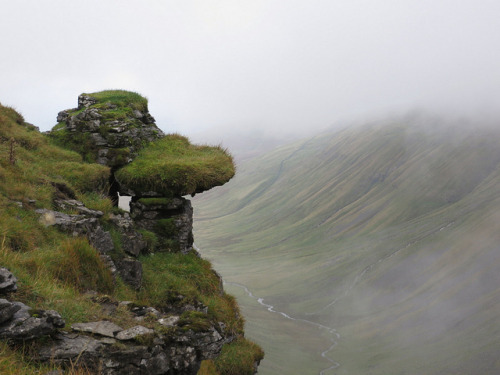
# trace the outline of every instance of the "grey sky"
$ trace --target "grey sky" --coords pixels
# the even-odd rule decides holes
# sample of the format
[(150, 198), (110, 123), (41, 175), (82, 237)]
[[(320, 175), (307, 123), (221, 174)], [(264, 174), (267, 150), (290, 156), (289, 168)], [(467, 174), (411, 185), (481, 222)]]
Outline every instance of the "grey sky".
[(319, 129), (338, 121), (367, 115), (418, 108), (426, 108), (471, 113), (488, 111), (496, 112), (500, 107), (500, 2), (496, 0), (303, 0), (198, 0), (154, 1), (140, 0), (15, 0), (0, 0), (2, 16), (0, 27), (0, 102), (18, 108), (27, 120), (46, 130), (54, 126), (58, 110), (75, 107), (78, 93), (120, 88), (137, 91), (149, 97), (151, 112), (163, 130), (192, 135), (199, 131), (217, 132), (229, 127), (245, 133), (249, 128), (271, 133)]

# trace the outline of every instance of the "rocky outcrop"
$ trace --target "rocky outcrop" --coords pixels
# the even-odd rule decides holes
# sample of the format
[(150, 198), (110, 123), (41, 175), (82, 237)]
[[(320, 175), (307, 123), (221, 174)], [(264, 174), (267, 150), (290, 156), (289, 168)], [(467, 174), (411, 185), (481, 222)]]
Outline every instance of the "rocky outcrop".
[[(98, 218), (103, 216), (103, 212), (88, 209), (83, 203), (75, 200), (56, 200), (55, 205), (60, 208), (76, 210), (80, 214), (68, 214), (58, 211), (43, 209), (37, 209), (36, 211), (40, 216), (40, 222), (47, 226), (55, 226), (62, 231), (77, 236), (85, 236), (89, 242), (100, 254), (105, 264), (107, 264), (114, 275), (117, 271), (124, 281), (136, 289), (140, 289), (142, 281), (142, 265), (138, 260), (120, 253), (115, 248), (113, 240), (109, 231), (105, 231)], [(135, 257), (146, 250), (146, 242), (142, 239), (142, 235), (134, 229), (134, 225), (128, 214), (122, 215), (112, 215), (112, 221), (115, 225), (116, 230), (121, 236), (121, 242), (126, 253)]]
[[(235, 174), (232, 159), (224, 150), (217, 148), (219, 158), (204, 164), (193, 173), (191, 167), (208, 158), (202, 151), (211, 147), (190, 145), (187, 139), (179, 136), (165, 137), (147, 110), (147, 101), (134, 93), (118, 91), (79, 95), (77, 108), (60, 112), (57, 117), (58, 122), (49, 135), (61, 144), (80, 153), (85, 160), (110, 167), (110, 197), (117, 205), (118, 194), (131, 196), (130, 213), (109, 213), (105, 215), (99, 211), (90, 209), (76, 199), (74, 192), (65, 186), (58, 186), (53, 209), (37, 209), (42, 224), (55, 227), (74, 236), (84, 236), (99, 253), (104, 264), (108, 266), (112, 273), (137, 290), (142, 288), (142, 266), (139, 256), (146, 253), (164, 251), (187, 253), (193, 251), (193, 212), (190, 201), (180, 195), (199, 193), (226, 182)], [(196, 374), (202, 360), (214, 358), (219, 354), (223, 345), (235, 339), (234, 333), (208, 315), (208, 308), (196, 297), (182, 295), (175, 290), (169, 290), (156, 308), (109, 300), (101, 304), (111, 320), (119, 312), (120, 322), (127, 321), (122, 327), (106, 320), (72, 324), (72, 332), (48, 331), (50, 338), (39, 351), (37, 360), (64, 365), (82, 364), (87, 368), (103, 374)], [(174, 149), (177, 155), (195, 153), (178, 174), (158, 177), (162, 181), (172, 181), (160, 189), (154, 184), (133, 184), (136, 174), (129, 180), (117, 180), (118, 173), (125, 171), (127, 166), (134, 167), (139, 164), (130, 164), (137, 157), (137, 163), (148, 150), (160, 148), (161, 152), (160, 160), (167, 160), (167, 164), (156, 165), (156, 170), (178, 170), (179, 166), (170, 164), (170, 156), (163, 155), (164, 149)], [(0, 300), (0, 322), (4, 314), (7, 323), (12, 321), (17, 313), (17, 306)], [(126, 309), (129, 319), (123, 319), (123, 309)], [(139, 151), (153, 141), (157, 141), (141, 152)], [(45, 316), (50, 320), (51, 313), (44, 312)], [(173, 146), (162, 142), (173, 142)], [(207, 177), (220, 176), (212, 180)], [(149, 173), (144, 179), (151, 179)]]
[[(57, 332), (59, 328), (63, 328), (65, 323), (61, 316), (55, 311), (51, 310), (35, 310), (20, 302), (12, 302), (4, 298), (0, 298), (0, 339), (9, 340), (12, 342), (22, 342), (39, 338)], [(17, 278), (7, 269), (0, 266), (0, 294), (6, 297), (17, 290)]]
[(0, 267), (0, 295), (4, 295), (9, 293), (14, 292), (17, 290), (17, 280), (15, 276), (6, 268), (2, 267)]
[(142, 284), (142, 266), (141, 262), (137, 260), (130, 257), (125, 257), (114, 262), (119, 273), (124, 282), (128, 284), (134, 288), (134, 289), (139, 290)]
[(59, 125), (52, 131), (57, 137), (57, 132), (65, 132), (64, 136), (75, 141), (84, 142), (88, 147), (89, 156), (94, 162), (116, 168), (126, 164), (131, 161), (144, 144), (164, 136), (163, 132), (156, 126), (154, 118), (149, 113), (146, 108), (142, 111), (131, 107), (122, 107), (112, 103), (100, 103), (97, 98), (83, 94), (78, 97), (78, 108), (60, 111), (57, 118)]
[(132, 219), (128, 213), (124, 213), (122, 214), (110, 214), (110, 220), (115, 226), (121, 235), (122, 237), (122, 246), (124, 251), (128, 254), (132, 256), (137, 257), (141, 253), (147, 252), (147, 244), (143, 237), (141, 233), (136, 230), (136, 228), (141, 228)]
[[(129, 163), (137, 156), (137, 152), (145, 145), (164, 136), (163, 132), (155, 125), (155, 121), (144, 106), (142, 111), (136, 108), (137, 104), (131, 103), (119, 105), (99, 99), (91, 94), (83, 94), (78, 97), (78, 108), (59, 112), (57, 119), (58, 123), (50, 133), (52, 137), (63, 141), (86, 158), (101, 164), (111, 167), (111, 184), (110, 195), (114, 202), (118, 204), (118, 194), (133, 197), (130, 209), (133, 221), (138, 228), (154, 233), (157, 239), (155, 250), (188, 252), (192, 247), (193, 242), (192, 227), (192, 210), (190, 202), (181, 196), (165, 197), (161, 192), (132, 190), (126, 186), (121, 186), (114, 176), (115, 171)], [(136, 258), (146, 245), (141, 236), (135, 231), (128, 231), (134, 224), (127, 223), (128, 218), (123, 218), (116, 223), (121, 229), (121, 234), (126, 239), (123, 243), (125, 252)], [(98, 248), (105, 246), (98, 243), (103, 237), (99, 235), (96, 240), (88, 239)], [(72, 207), (83, 214), (81, 205), (75, 203)], [(99, 217), (88, 211), (87, 216)], [(156, 199), (151, 205), (151, 198)], [(67, 199), (65, 205), (69, 204)]]
[[(193, 246), (191, 202), (183, 197), (199, 193), (227, 182), (234, 174), (233, 158), (221, 147), (191, 145), (188, 139), (179, 135), (164, 136), (147, 109), (147, 100), (138, 94), (121, 90), (79, 95), (77, 108), (60, 112), (57, 117), (58, 123), (48, 135), (54, 143), (80, 153), (85, 164), (76, 155), (61, 151), (61, 161), (72, 160), (59, 175), (58, 164), (32, 184), (44, 183), (43, 198), (40, 202), (32, 199), (12, 200), (14, 209), (29, 211), (29, 219), (36, 212), (39, 216), (39, 224), (55, 228), (71, 236), (87, 238), (72, 240), (48, 230), (50, 234), (39, 248), (57, 255), (44, 264), (45, 258), (38, 258), (36, 246), (27, 246), (36, 260), (37, 274), (52, 273), (56, 284), (79, 292), (78, 300), (89, 304), (89, 312), (77, 315), (97, 321), (74, 323), (64, 331), (65, 322), (57, 311), (37, 310), (11, 298), (10, 293), (17, 291), (16, 278), (6, 269), (0, 268), (0, 338), (18, 348), (26, 347), (26, 342), (31, 341), (28, 359), (62, 366), (60, 370), (53, 370), (51, 374), (62, 374), (66, 368), (82, 365), (86, 373), (113, 374), (197, 374), (202, 360), (218, 357), (223, 345), (242, 336), (243, 323), (234, 300), (224, 294), (220, 280), (212, 276), (208, 263), (196, 258)], [(115, 209), (103, 212), (87, 207), (77, 199), (94, 200), (89, 191), (99, 194), (108, 193), (114, 204), (118, 202), (118, 193), (131, 196), (130, 213)], [(22, 302), (36, 301), (40, 308), (57, 305), (62, 301), (53, 302), (51, 293), (37, 294), (37, 290), (23, 284)], [(136, 300), (155, 306), (141, 306), (132, 302), (112, 300), (118, 295), (135, 295)], [(160, 254), (155, 257), (141, 257), (147, 253), (160, 251), (194, 253), (185, 256)], [(14, 268), (30, 267), (23, 270), (23, 279), (32, 268), (23, 257), (21, 263), (10, 263)], [(7, 251), (20, 251), (9, 238)], [(109, 274), (103, 265), (108, 267), (117, 284), (115, 289)], [(71, 280), (65, 280), (66, 267), (71, 272)], [(143, 284), (143, 265), (140, 260), (144, 260), (146, 279)], [(139, 293), (123, 287), (122, 280)], [(51, 206), (47, 200), (46, 191), (52, 194)], [(36, 224), (37, 233), (43, 233), (41, 226)], [(165, 279), (157, 272), (167, 272)], [(122, 179), (125, 170), (129, 175)], [(151, 164), (150, 159), (160, 162)]]
[(192, 218), (193, 212), (190, 201), (181, 197), (173, 198), (134, 198), (130, 205), (130, 213), (136, 224), (139, 228), (152, 232), (157, 236), (158, 242), (156, 247), (158, 251), (180, 251), (186, 253), (192, 249), (193, 243), (192, 226), (193, 220)]
[(206, 323), (201, 326), (192, 321), (193, 307), (186, 306), (178, 315), (166, 312), (161, 312), (151, 307), (134, 305), (128, 302), (116, 302), (104, 299), (103, 304), (107, 304), (111, 316), (118, 307), (126, 308), (131, 319), (141, 323), (147, 316), (149, 328), (140, 323), (125, 329), (107, 320), (83, 323), (76, 323), (71, 326), (72, 332), (59, 331), (66, 323), (56, 311), (48, 310), (35, 310), (20, 302), (11, 302), (5, 299), (0, 299), (0, 338), (20, 343), (37, 339), (46, 336), (46, 340), (38, 346), (37, 360), (70, 367), (81, 365), (88, 370), (104, 375), (125, 374), (196, 374), (202, 360), (216, 357), (225, 343), (233, 341), (234, 337), (226, 332), (222, 323), (214, 325), (203, 317), (206, 313), (206, 307), (202, 308), (205, 312), (197, 311), (196, 319), (201, 319)]
[(34, 310), (20, 302), (11, 302), (5, 299), (0, 299), (0, 339), (8, 339), (15, 342), (31, 340), (55, 333), (58, 328), (63, 328), (65, 323), (61, 316), (56, 312), (52, 310)]

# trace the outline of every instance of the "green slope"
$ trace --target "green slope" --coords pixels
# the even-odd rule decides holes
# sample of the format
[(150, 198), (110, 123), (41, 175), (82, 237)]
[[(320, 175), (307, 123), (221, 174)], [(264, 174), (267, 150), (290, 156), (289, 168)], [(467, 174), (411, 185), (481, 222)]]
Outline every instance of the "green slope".
[[(227, 281), (244, 284), (256, 295), (295, 318), (301, 318), (335, 328), (341, 335), (337, 345), (325, 355), (340, 363), (338, 368), (324, 373), (353, 374), (382, 374), (499, 373), (500, 367), (495, 354), (500, 348), (500, 275), (496, 270), (500, 264), (500, 133), (495, 127), (478, 127), (476, 123), (463, 127), (426, 117), (409, 117), (318, 136), (277, 150), (241, 165), (233, 181), (195, 201), (195, 241), (205, 255), (212, 259)], [(297, 331), (303, 330), (300, 340), (290, 335), (290, 322), (275, 322), (257, 310), (259, 305), (242, 297), (243, 310), (249, 312), (249, 334), (262, 341), (267, 356), (260, 369), (262, 374), (296, 373), (298, 362), (315, 373), (332, 365), (319, 355), (330, 346), (331, 336), (308, 323), (294, 321)], [(284, 361), (283, 353), (296, 349), (303, 354)], [(300, 344), (307, 336), (324, 338), (310, 345)], [(317, 351), (316, 358), (307, 351)]]
[[(175, 302), (176, 308), (197, 301), (207, 306), (207, 315), (202, 317), (188, 311), (180, 317), (184, 320), (181, 330), (196, 329), (204, 330), (208, 324), (223, 324), (226, 331), (237, 336), (237, 340), (226, 344), (221, 355), (203, 364), (215, 366), (220, 374), (253, 374), (254, 364), (263, 354), (260, 348), (242, 338), (243, 320), (233, 297), (220, 291), (220, 280), (207, 261), (192, 253), (187, 254), (164, 252), (153, 254), (141, 254), (142, 272), (142, 288), (138, 291), (126, 284), (117, 273), (115, 277), (86, 237), (60, 231), (42, 219), (36, 209), (62, 209), (56, 205), (56, 200), (74, 198), (83, 202), (87, 208), (101, 211), (100, 225), (112, 234), (114, 245), (108, 255), (122, 257), (124, 237), (113, 223), (112, 215), (123, 214), (112, 202), (108, 194), (109, 190), (110, 168), (99, 164), (83, 162), (81, 154), (60, 147), (53, 143), (53, 139), (39, 132), (35, 126), (25, 122), (23, 116), (10, 107), (0, 104), (0, 266), (9, 269), (17, 279), (18, 292), (1, 298), (24, 303), (32, 308), (33, 317), (38, 316), (38, 310), (56, 310), (66, 322), (66, 329), (70, 330), (73, 323), (107, 320), (126, 328), (134, 327), (138, 323), (127, 309), (110, 309), (108, 304), (126, 300), (138, 306), (154, 306), (161, 311), (171, 304), (171, 296), (183, 297)], [(34, 359), (42, 345), (50, 344), (45, 337), (20, 343), (0, 340), (0, 375), (23, 375), (59, 373), (60, 363), (39, 363)], [(141, 324), (167, 332), (155, 319), (145, 319)], [(10, 320), (7, 304), (1, 302), (2, 325)], [(76, 365), (64, 374), (91, 374), (86, 370)], [(79, 212), (68, 205), (63, 213), (72, 214)], [(121, 344), (115, 347), (127, 355), (129, 349)], [(113, 102), (123, 100), (119, 91)], [(216, 374), (213, 368), (202, 373)], [(2, 276), (3, 289), (7, 284)], [(205, 152), (210, 147), (201, 147)], [(179, 154), (187, 150), (178, 149)], [(40, 332), (48, 329), (41, 327)]]

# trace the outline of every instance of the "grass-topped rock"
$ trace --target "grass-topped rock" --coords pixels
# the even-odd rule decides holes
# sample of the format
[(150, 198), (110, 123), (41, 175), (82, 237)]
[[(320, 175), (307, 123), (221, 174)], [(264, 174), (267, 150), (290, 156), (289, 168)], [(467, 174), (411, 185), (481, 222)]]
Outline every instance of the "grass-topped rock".
[(232, 178), (235, 172), (235, 167), (231, 155), (220, 146), (192, 145), (187, 138), (176, 134), (170, 134), (152, 143), (147, 147), (141, 150), (133, 162), (118, 170), (115, 175), (118, 182), (123, 186), (135, 192), (135, 195), (142, 196), (149, 191), (161, 196), (171, 197), (199, 193), (224, 184)]
[(116, 106), (116, 108), (126, 109), (128, 108), (134, 110), (140, 111), (144, 113), (148, 112), (148, 99), (135, 92), (123, 90), (106, 90), (94, 93), (84, 93), (80, 95), (78, 100), (79, 108), (93, 106), (96, 108), (103, 108), (111, 106)]
[(79, 96), (77, 108), (59, 112), (57, 118), (58, 124), (51, 130), (50, 135), (59, 145), (76, 151), (82, 155), (87, 162), (94, 162), (116, 168), (126, 164), (132, 160), (139, 149), (150, 142), (163, 136), (163, 132), (155, 125), (155, 121), (148, 111), (148, 102), (146, 98), (137, 93), (123, 90), (108, 90), (94, 93), (84, 93)]
[[(189, 200), (177, 196), (161, 197), (134, 196), (130, 215), (113, 206), (109, 194), (114, 168), (84, 161), (79, 153), (61, 147), (28, 123), (14, 109), (0, 105), (0, 278), (9, 280), (8, 287), (0, 291), (3, 311), (0, 332), (0, 375), (27, 375), (53, 373), (114, 375), (119, 374), (243, 374), (241, 366), (233, 369), (233, 363), (249, 356), (244, 346), (234, 346), (242, 341), (249, 347), (243, 333), (243, 319), (234, 298), (224, 293), (220, 276), (194, 251), (190, 251), (192, 243), (192, 210)], [(79, 109), (65, 112), (64, 127), (56, 131), (68, 137), (93, 136), (99, 132), (86, 132), (92, 124), (109, 125), (105, 118), (122, 109), (127, 122), (131, 113), (144, 111), (147, 101), (136, 94), (124, 92), (105, 92), (79, 96)], [(255, 347), (250, 354), (252, 359), (245, 369), (254, 373), (254, 363), (259, 361), (259, 348)], [(71, 130), (69, 124), (80, 124), (81, 130)], [(221, 364), (215, 360), (223, 351), (225, 355)], [(198, 372), (202, 362), (211, 369)], [(95, 120), (81, 120), (82, 114)], [(231, 157), (223, 153), (232, 167)], [(237, 350), (222, 349), (229, 345)], [(187, 149), (195, 148), (186, 141)], [(125, 125), (137, 124), (132, 120)]]

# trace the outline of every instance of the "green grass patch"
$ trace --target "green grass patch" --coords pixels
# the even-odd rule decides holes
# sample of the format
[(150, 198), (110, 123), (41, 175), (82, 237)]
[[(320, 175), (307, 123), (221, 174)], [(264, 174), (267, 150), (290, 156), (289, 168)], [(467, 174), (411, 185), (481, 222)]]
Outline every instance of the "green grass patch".
[(218, 375), (218, 373), (215, 364), (213, 360), (203, 360), (201, 364), (199, 371), (198, 371), (197, 375)]
[[(89, 285), (98, 287), (102, 266), (95, 270), (65, 270), (61, 268), (71, 263), (76, 263), (72, 260), (68, 260), (69, 255), (62, 252), (68, 249), (45, 247), (23, 253), (12, 251), (5, 243), (1, 245), (0, 260), (1, 264), (15, 274), (18, 280), (18, 290), (15, 295), (15, 300), (37, 309), (50, 309), (58, 311), (65, 320), (68, 327), (73, 322), (91, 321), (100, 318), (100, 306), (87, 298), (82, 292), (82, 288)], [(98, 276), (92, 274), (90, 274), (97, 270)], [(104, 283), (100, 285), (105, 287), (109, 279)]]
[(150, 231), (142, 229), (143, 230), (138, 230), (138, 231), (142, 236), (145, 241), (146, 241), (148, 252), (154, 252), (159, 243), (159, 242), (158, 238), (156, 234)]
[(175, 236), (178, 232), (178, 230), (175, 224), (175, 220), (173, 218), (169, 218), (167, 219), (161, 219), (156, 222), (155, 228), (155, 232), (159, 234), (160, 236), (165, 237), (171, 237)]
[(232, 157), (226, 150), (219, 146), (202, 146), (192, 145), (187, 138), (176, 134), (172, 134), (150, 144), (150, 145), (142, 150), (134, 161), (117, 171), (116, 177), (119, 182), (137, 191), (155, 191), (167, 196), (192, 194), (201, 192), (225, 183), (234, 176), (235, 168)]
[(107, 195), (93, 191), (84, 194), (78, 195), (78, 199), (84, 203), (85, 207), (89, 208), (89, 209), (101, 211), (105, 215), (113, 212), (113, 208), (114, 208), (113, 204), (111, 200)]
[(74, 132), (70, 132), (65, 127), (62, 127), (63, 123), (56, 125), (53, 130), (57, 129), (57, 131), (52, 131), (49, 135), (49, 137), (54, 144), (62, 148), (65, 148), (74, 151), (82, 156), (83, 160), (88, 163), (95, 163), (97, 155), (97, 147), (94, 141), (90, 135), (90, 133)]
[(148, 207), (160, 205), (167, 205), (171, 203), (172, 201), (172, 199), (168, 198), (141, 198), (137, 201), (147, 207)]
[(115, 105), (119, 107), (130, 107), (142, 111), (147, 111), (148, 99), (135, 92), (123, 90), (105, 90), (100, 92), (92, 93), (85, 93), (81, 94), (97, 99), (96, 107), (99, 104), (110, 104)]
[(111, 293), (113, 290), (113, 279), (111, 273), (104, 265), (100, 259), (98, 253), (91, 247), (86, 239), (80, 238), (75, 238), (64, 241), (56, 251), (46, 253), (41, 255), (41, 261), (52, 275), (57, 279), (65, 283), (73, 286), (82, 291), (92, 290), (104, 293)]
[(143, 265), (143, 288), (138, 294), (138, 300), (145, 305), (151, 305), (160, 308), (170, 305), (201, 302), (208, 307), (207, 319), (213, 322), (221, 321), (225, 323), (228, 331), (237, 334), (243, 333), (244, 319), (240, 316), (236, 300), (231, 296), (220, 292), (220, 280), (213, 270), (210, 263), (192, 252), (186, 255), (178, 253), (157, 253), (141, 257), (140, 259)]
[(215, 361), (215, 365), (219, 374), (222, 375), (253, 375), (255, 371), (254, 364), (263, 359), (264, 353), (260, 347), (254, 343), (242, 337), (241, 337), (231, 343), (224, 345), (220, 356)]
[(218, 294), (214, 295), (205, 295), (201, 297), (202, 302), (208, 307), (208, 314), (211, 319), (215, 321), (223, 321), (226, 325), (226, 331), (236, 335), (243, 335), (245, 320), (239, 312), (239, 306), (234, 296), (224, 293), (221, 295)]
[[(187, 303), (202, 303), (208, 306), (208, 313), (188, 312), (181, 317), (181, 327), (201, 331), (222, 320), (230, 332), (242, 333), (243, 323), (235, 299), (221, 293), (219, 279), (212, 269), (210, 263), (198, 257), (193, 253), (188, 255), (165, 253), (142, 257), (144, 272), (144, 282), (141, 291), (134, 291), (118, 277), (115, 281), (95, 250), (86, 239), (62, 233), (52, 226), (46, 227), (40, 222), (40, 215), (35, 212), (36, 208), (53, 209), (54, 199), (75, 195), (86, 207), (104, 212), (101, 223), (111, 234), (116, 249), (109, 255), (116, 258), (123, 257), (122, 236), (109, 220), (110, 213), (122, 213), (107, 196), (110, 171), (108, 167), (86, 162), (93, 161), (87, 138), (72, 139), (81, 149), (82, 154), (59, 147), (58, 141), (62, 146), (71, 136), (60, 123), (55, 137), (50, 138), (41, 134), (32, 126), (25, 123), (23, 117), (12, 108), (0, 106), (0, 266), (9, 268), (18, 280), (18, 291), (11, 297), (33, 308), (34, 314), (43, 309), (57, 310), (66, 322), (66, 330), (74, 323), (109, 319), (126, 328), (136, 324), (127, 308), (119, 308), (111, 315), (97, 302), (101, 300), (126, 300), (145, 305), (160, 307), (172, 302), (180, 307)], [(21, 350), (13, 350), (0, 342), (0, 374), (34, 374), (45, 373), (55, 368), (31, 363)], [(112, 95), (98, 93), (99, 101), (95, 106), (123, 105), (124, 101), (138, 110), (147, 108), (147, 101), (134, 95), (117, 92)], [(141, 230), (150, 250), (160, 247), (174, 247), (173, 243), (160, 243), (155, 233)], [(173, 220), (160, 221), (162, 233), (174, 234), (177, 229)], [(141, 202), (146, 205), (167, 204), (168, 200), (155, 198)], [(87, 374), (84, 370), (70, 369), (68, 374)], [(128, 149), (114, 151), (126, 158)], [(154, 321), (144, 321), (148, 325), (154, 325)]]
[(82, 158), (77, 152), (66, 150), (51, 143), (47, 137), (36, 131), (30, 126), (26, 124), (21, 125), (11, 120), (11, 109), (0, 106), (0, 193), (14, 200), (33, 199), (38, 200), (40, 205), (47, 206), (51, 199), (51, 195), (54, 190), (50, 182), (63, 182), (75, 190), (84, 191), (95, 191), (100, 192), (107, 191), (109, 176), (109, 168), (99, 165), (82, 163)]
[(211, 264), (207, 261), (200, 258), (193, 253), (185, 255), (178, 253), (156, 253), (150, 255), (144, 256), (139, 259), (143, 265), (143, 280), (144, 290), (141, 290), (140, 295), (143, 304), (147, 304), (151, 303), (158, 306), (165, 305), (172, 302), (171, 296), (182, 295), (189, 301), (193, 302), (197, 301), (202, 294), (208, 294), (212, 295), (218, 292), (219, 281), (211, 269)]
[(208, 330), (211, 326), (211, 322), (207, 314), (197, 311), (185, 311), (180, 317), (178, 324), (182, 329), (186, 331), (188, 330), (192, 330), (196, 332), (202, 332)]

